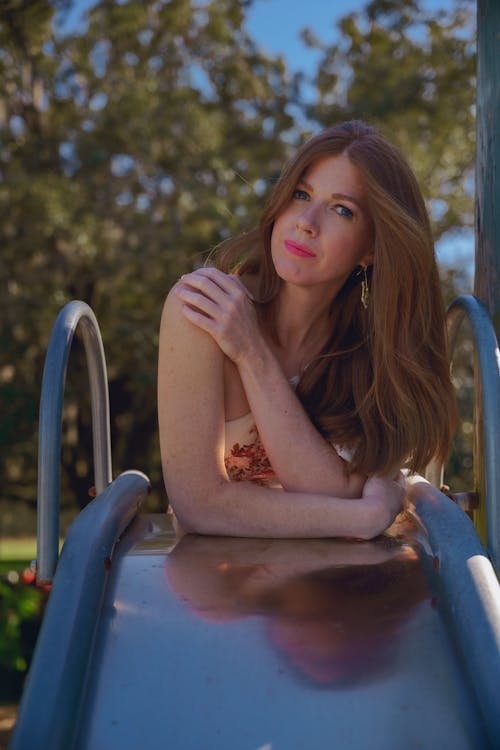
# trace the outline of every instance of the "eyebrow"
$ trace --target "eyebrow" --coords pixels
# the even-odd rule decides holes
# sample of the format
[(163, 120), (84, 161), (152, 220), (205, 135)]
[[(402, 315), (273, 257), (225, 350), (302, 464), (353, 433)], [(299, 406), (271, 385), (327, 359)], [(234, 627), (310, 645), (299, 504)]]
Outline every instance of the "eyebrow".
[[(348, 194), (342, 193), (332, 193), (331, 198), (338, 200), (345, 200), (351, 202), (356, 205), (359, 209), (363, 210), (364, 207), (360, 200), (353, 196)], [(298, 184), (304, 186), (309, 190), (313, 192), (313, 188), (305, 179), (301, 179)]]

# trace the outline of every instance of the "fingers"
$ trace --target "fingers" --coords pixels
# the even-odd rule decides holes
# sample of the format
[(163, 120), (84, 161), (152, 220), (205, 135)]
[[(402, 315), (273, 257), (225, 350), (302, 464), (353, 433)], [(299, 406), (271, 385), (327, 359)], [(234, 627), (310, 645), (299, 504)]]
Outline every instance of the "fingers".
[(259, 332), (255, 309), (250, 300), (250, 295), (239, 278), (212, 268), (204, 268), (182, 277), (173, 290), (182, 303), (181, 314), (192, 323), (211, 335), (225, 354), (234, 361), (238, 361), (248, 353)]
[(214, 319), (192, 307), (187, 304), (184, 304), (182, 309), (182, 313), (185, 318), (202, 330), (203, 330), (217, 340), (216, 335), (216, 324)]
[(212, 318), (216, 316), (218, 309), (218, 303), (200, 291), (198, 291), (187, 285), (178, 283), (174, 289), (176, 296), (184, 303), (183, 312), (190, 310), (197, 310), (204, 314), (204, 316), (208, 316)]
[(399, 486), (403, 492), (406, 492), (406, 477), (400, 470), (396, 475), (390, 476), (374, 475), (368, 478), (369, 486), (376, 486), (377, 479), (383, 482), (393, 483)]
[(174, 289), (175, 294), (190, 308), (194, 308), (208, 316), (223, 321), (227, 318), (234, 320), (237, 316), (248, 315), (249, 308), (248, 304), (251, 299), (251, 295), (238, 277), (226, 274), (212, 268), (204, 268), (181, 277)]
[(186, 304), (198, 310), (211, 317), (215, 317), (228, 315), (233, 316), (243, 312), (251, 298), (250, 294), (238, 277), (225, 274), (213, 268), (204, 268), (181, 277), (174, 290), (176, 295)]
[(378, 499), (386, 508), (391, 508), (395, 516), (402, 507), (406, 492), (405, 486), (396, 479), (392, 479), (373, 476), (366, 481), (363, 493), (364, 498), (369, 497)]
[(189, 297), (189, 301), (193, 302), (199, 297), (203, 297), (220, 305), (228, 294), (228, 290), (220, 284), (221, 281), (199, 272), (194, 272), (189, 274), (182, 276), (176, 287), (176, 293), (186, 299)]
[(221, 292), (231, 296), (236, 295), (237, 297), (241, 295), (253, 301), (253, 296), (238, 276), (224, 273), (217, 269), (210, 267), (198, 269), (192, 273), (181, 276), (181, 282), (191, 287), (216, 300), (221, 300)]

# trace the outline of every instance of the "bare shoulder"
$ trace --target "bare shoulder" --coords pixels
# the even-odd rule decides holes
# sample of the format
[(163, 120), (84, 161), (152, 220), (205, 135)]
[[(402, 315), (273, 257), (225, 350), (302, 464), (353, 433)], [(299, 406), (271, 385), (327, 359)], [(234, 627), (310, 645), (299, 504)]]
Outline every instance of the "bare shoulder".
[[(214, 340), (206, 333), (189, 322), (182, 314), (182, 303), (176, 296), (174, 287), (166, 299), (163, 310), (160, 331), (158, 371), (158, 412), (160, 444), (165, 482), (169, 498), (182, 525), (185, 510), (205, 496), (207, 486), (224, 472), (223, 453), (219, 450), (223, 444), (224, 404), (223, 353)], [(192, 471), (195, 464), (198, 471)]]
[(209, 335), (189, 322), (182, 314), (182, 303), (175, 293), (176, 285), (173, 286), (167, 297), (163, 307), (160, 330), (160, 362), (165, 355), (170, 362), (174, 356), (203, 357), (197, 361), (200, 366), (209, 360), (218, 360), (222, 363), (223, 356), (221, 350)]
[(182, 303), (175, 294), (175, 286), (168, 295), (164, 305), (160, 327), (158, 371), (158, 404), (161, 418), (162, 412), (167, 408), (164, 401), (168, 400), (168, 411), (176, 420), (182, 410), (186, 415), (192, 408), (205, 409), (210, 400), (218, 401), (216, 394), (221, 393), (223, 400), (224, 366), (224, 354), (211, 336), (194, 325), (182, 315)]
[(161, 319), (160, 336), (166, 335), (170, 337), (171, 334), (175, 335), (178, 328), (184, 329), (183, 333), (192, 329), (194, 334), (195, 330), (193, 326), (189, 325), (182, 314), (182, 303), (176, 294), (176, 289), (179, 283), (178, 281), (170, 290), (164, 302)]

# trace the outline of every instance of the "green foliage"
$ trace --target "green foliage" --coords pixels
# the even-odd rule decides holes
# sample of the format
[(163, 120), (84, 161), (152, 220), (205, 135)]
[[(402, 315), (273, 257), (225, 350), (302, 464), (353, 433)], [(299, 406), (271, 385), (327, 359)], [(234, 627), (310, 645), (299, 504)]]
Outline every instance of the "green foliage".
[[(115, 470), (136, 466), (147, 470), (157, 487), (161, 485), (156, 433), (156, 336), (163, 301), (175, 278), (201, 261), (203, 253), (229, 235), (256, 222), (263, 186), (281, 167), (287, 148), (275, 135), (289, 131), (294, 125), (285, 108), (291, 95), (282, 64), (262, 57), (242, 28), (242, 5), (234, 0), (209, 2), (200, 10), (186, 0), (138, 3), (99, 2), (90, 12), (85, 35), (57, 36), (51, 23), (54, 14), (49, 2), (31, 2), (0, 9), (2, 117), (0, 124), (0, 240), (3, 248), (0, 278), (7, 293), (2, 299), (0, 389), (5, 408), (2, 421), (3, 467), (9, 497), (32, 500), (35, 486), (34, 431), (43, 359), (52, 323), (60, 307), (72, 298), (83, 299), (94, 308), (102, 329), (109, 366)], [(91, 484), (89, 410), (78, 405), (76, 395), (87, 392), (85, 367), (78, 353), (70, 364), (64, 448), (64, 497), (76, 496), (83, 505)]]
[(21, 571), (20, 566), (10, 566), (9, 571), (2, 575), (0, 582), (0, 701), (13, 701), (19, 698), (21, 687), (31, 659), (46, 600), (46, 594), (30, 585), (26, 585), (19, 577)]
[[(314, 82), (318, 96), (312, 104), (302, 102), (298, 81), (287, 71), (282, 60), (264, 56), (244, 29), (247, 2), (236, 0), (122, 2), (101, 0), (87, 13), (85, 32), (62, 33), (60, 21), (73, 3), (68, 0), (10, 0), (0, 6), (0, 287), (0, 398), (3, 404), (0, 431), (2, 487), (8, 501), (34, 503), (36, 481), (36, 422), (43, 362), (52, 324), (60, 308), (71, 299), (83, 299), (94, 308), (102, 330), (109, 367), (114, 471), (139, 467), (151, 476), (154, 488), (153, 503), (164, 504), (156, 424), (156, 361), (157, 333), (163, 300), (176, 277), (202, 262), (205, 253), (229, 235), (256, 224), (268, 183), (276, 176), (292, 145), (302, 137), (289, 112), (302, 110), (314, 128), (341, 118), (365, 116), (399, 142), (418, 172), (433, 211), (437, 236), (453, 228), (470, 225), (472, 212), (473, 106), (474, 53), (468, 5), (447, 16), (424, 16), (418, 2), (371, 1), (364, 11), (341, 20), (339, 44), (325, 47)], [(87, 374), (79, 349), (69, 363), (63, 446), (63, 505), (85, 504), (92, 479), (90, 412), (86, 402)]]
[(459, 2), (453, 11), (424, 11), (417, 0), (373, 0), (362, 10), (339, 21), (340, 41), (332, 45), (322, 45), (309, 36), (310, 45), (321, 48), (322, 56), (314, 82), (318, 96), (308, 109), (310, 117), (324, 125), (347, 119), (364, 119), (380, 127), (407, 155), (416, 173), (428, 202), (436, 238), (459, 226), (472, 226), (475, 126), (474, 115), (475, 89), (474, 2)]

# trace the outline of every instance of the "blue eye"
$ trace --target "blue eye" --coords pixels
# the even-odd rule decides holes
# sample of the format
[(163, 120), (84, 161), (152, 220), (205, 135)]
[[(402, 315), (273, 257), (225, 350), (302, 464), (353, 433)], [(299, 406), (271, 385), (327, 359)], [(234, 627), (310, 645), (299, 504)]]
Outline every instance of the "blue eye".
[(305, 190), (299, 189), (295, 189), (293, 193), (293, 198), (299, 200), (306, 200), (310, 199), (308, 194)]
[(351, 218), (353, 217), (353, 213), (350, 209), (343, 205), (337, 205), (336, 204), (335, 209), (339, 215), (347, 218)]

